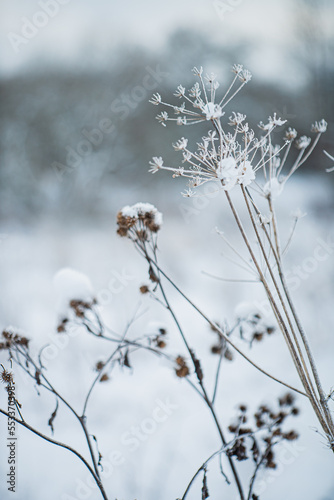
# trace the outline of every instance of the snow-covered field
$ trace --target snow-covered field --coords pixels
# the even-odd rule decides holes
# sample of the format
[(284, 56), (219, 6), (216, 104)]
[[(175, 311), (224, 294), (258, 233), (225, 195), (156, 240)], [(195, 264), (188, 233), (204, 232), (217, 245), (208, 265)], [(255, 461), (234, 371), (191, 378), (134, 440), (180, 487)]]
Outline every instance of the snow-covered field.
[[(96, 361), (106, 358), (113, 347), (102, 340), (92, 339), (84, 331), (70, 337), (55, 333), (58, 319), (52, 276), (62, 267), (72, 267), (88, 275), (92, 282), (105, 320), (110, 327), (121, 333), (135, 312), (142, 312), (129, 333), (130, 338), (152, 332), (158, 323), (166, 325), (168, 332), (168, 351), (175, 355), (185, 354), (177, 332), (166, 311), (158, 304), (138, 293), (139, 286), (147, 282), (147, 265), (136, 253), (130, 242), (115, 236), (115, 217), (118, 207), (137, 201), (152, 201), (165, 215), (159, 242), (161, 266), (213, 320), (233, 323), (235, 306), (244, 301), (254, 301), (260, 304), (263, 297), (259, 284), (227, 283), (207, 276), (203, 271), (217, 276), (240, 279), (249, 277), (222, 255), (231, 255), (224, 242), (213, 229), (217, 227), (238, 245), (240, 241), (224, 199), (220, 196), (204, 201), (202, 207), (193, 199), (186, 201), (168, 186), (164, 190), (138, 195), (138, 199), (128, 199), (125, 191), (116, 187), (109, 216), (92, 223), (41, 219), (30, 226), (0, 226), (0, 276), (2, 293), (1, 326), (11, 324), (23, 329), (31, 340), (31, 352), (36, 353), (44, 344), (51, 344), (48, 350), (47, 373), (57, 389), (80, 411), (88, 387), (95, 375), (93, 369)], [(112, 500), (174, 500), (182, 495), (192, 476), (207, 457), (219, 448), (219, 439), (208, 410), (185, 380), (177, 378), (170, 364), (144, 351), (131, 357), (132, 370), (115, 368), (110, 381), (98, 385), (88, 408), (88, 428), (96, 436), (104, 461), (105, 487)], [(333, 334), (334, 258), (333, 193), (326, 181), (313, 177), (298, 177), (291, 182), (278, 206), (284, 242), (292, 224), (291, 212), (298, 208), (309, 215), (300, 220), (284, 265), (293, 283), (293, 295), (309, 336), (326, 391), (334, 385), (334, 338)], [(100, 497), (79, 460), (69, 452), (46, 443), (22, 428), (18, 428), (18, 492), (14, 496), (6, 490), (4, 478), (8, 471), (6, 448), (6, 421), (1, 417), (0, 497), (27, 500), (51, 500), (96, 499)], [(302, 414), (286, 424), (300, 432), (300, 440), (283, 446), (277, 453), (279, 467), (259, 476), (260, 500), (332, 500), (334, 496), (333, 458), (322, 437), (315, 432), (317, 423), (307, 402), (300, 396), (297, 402)], [(234, 361), (223, 364), (216, 408), (224, 426), (232, 422), (238, 403), (247, 403), (252, 410), (262, 403), (271, 403), (285, 392), (281, 386), (263, 376), (236, 355)], [(190, 343), (202, 360), (206, 384), (212, 389), (217, 359), (209, 352), (215, 338), (206, 323), (167, 285), (169, 295)], [(239, 340), (240, 345), (261, 366), (293, 385), (299, 384), (280, 333), (276, 333), (250, 349)], [(32, 425), (49, 435), (48, 420), (55, 406), (54, 398), (44, 393), (40, 395), (16, 368), (15, 379), (24, 417)], [(55, 439), (71, 444), (88, 457), (81, 430), (66, 408), (61, 408), (55, 421)], [(229, 489), (219, 471), (217, 461), (209, 465), (208, 486), (212, 499), (237, 498), (232, 485)], [(241, 474), (246, 485), (251, 474), (251, 463), (240, 463)], [(189, 495), (189, 500), (201, 498), (201, 482), (197, 481)], [(3, 389), (0, 394), (0, 407), (6, 406), (6, 394)], [(134, 426), (141, 428), (140, 438), (134, 438)], [(324, 249), (319, 260), (315, 249), (320, 245)], [(0, 353), (0, 362), (6, 362), (5, 353)], [(157, 412), (167, 418), (154, 419)], [(229, 476), (228, 464), (223, 467)]]

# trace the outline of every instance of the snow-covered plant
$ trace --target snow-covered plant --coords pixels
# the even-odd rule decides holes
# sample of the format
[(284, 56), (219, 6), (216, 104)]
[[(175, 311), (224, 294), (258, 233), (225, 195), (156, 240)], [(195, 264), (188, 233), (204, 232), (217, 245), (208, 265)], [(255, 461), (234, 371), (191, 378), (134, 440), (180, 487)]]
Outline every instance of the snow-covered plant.
[[(148, 274), (153, 286), (145, 285), (139, 290), (144, 294), (148, 294), (168, 310), (182, 339), (188, 355), (188, 361), (182, 354), (175, 358), (175, 372), (178, 377), (186, 379), (208, 407), (221, 440), (221, 448), (207, 459), (197, 471), (187, 486), (182, 498), (186, 498), (196, 477), (203, 471), (202, 498), (209, 498), (207, 482), (207, 467), (211, 460), (224, 454), (229, 462), (235, 485), (241, 500), (256, 498), (253, 493), (254, 484), (259, 470), (275, 467), (273, 447), (281, 441), (296, 439), (299, 435), (294, 431), (283, 432), (281, 425), (289, 413), (268, 411), (267, 421), (259, 419), (258, 415), (266, 413), (261, 406), (255, 416), (257, 423), (255, 429), (241, 426), (247, 422), (246, 407), (242, 405), (242, 418), (237, 426), (231, 425), (229, 429), (235, 435), (231, 441), (227, 439), (215, 407), (216, 398), (222, 362), (234, 360), (231, 347), (257, 368), (270, 377), (296, 392), (300, 391), (277, 379), (259, 367), (237, 346), (233, 337), (238, 332), (241, 339), (250, 344), (257, 341), (262, 341), (266, 334), (271, 335), (276, 328), (256, 310), (249, 305), (238, 306), (236, 323), (232, 327), (222, 326), (211, 320), (183, 293), (161, 267), (158, 261), (157, 242), (158, 231), (161, 225), (162, 215), (155, 207), (147, 203), (138, 203), (133, 206), (126, 206), (117, 213), (118, 234), (131, 240), (137, 250), (148, 263)], [(211, 349), (212, 354), (218, 356), (214, 387), (211, 396), (204, 374), (200, 357), (195, 352), (191, 345), (168, 297), (164, 286), (163, 279), (173, 285), (176, 289), (210, 325), (212, 331), (217, 334), (217, 340)], [(254, 463), (254, 470), (249, 485), (247, 497), (245, 496), (243, 484), (233, 458), (240, 462), (246, 459), (252, 456)], [(281, 401), (288, 399), (291, 403), (294, 399), (293, 395), (287, 395)], [(297, 415), (299, 411), (295, 408), (291, 415)], [(248, 452), (246, 446), (251, 443)], [(260, 445), (264, 440), (265, 446)], [(162, 348), (166, 347), (163, 341)]]
[[(286, 122), (274, 114), (266, 123), (261, 122), (258, 126), (261, 131), (258, 135), (246, 121), (246, 115), (233, 111), (225, 117), (225, 108), (251, 78), (251, 74), (240, 65), (233, 65), (234, 78), (225, 92), (219, 93), (219, 84), (214, 75), (203, 76), (203, 68), (194, 68), (193, 72), (198, 79), (188, 91), (180, 84), (173, 95), (182, 101), (180, 105), (166, 102), (159, 93), (154, 94), (150, 102), (165, 109), (157, 115), (157, 119), (165, 128), (170, 121), (180, 126), (204, 124), (208, 126), (205, 135), (198, 141), (196, 150), (190, 147), (188, 139), (183, 136), (173, 144), (174, 149), (182, 155), (181, 166), (166, 165), (162, 157), (153, 157), (149, 171), (154, 174), (160, 171), (171, 172), (173, 178), (182, 177), (187, 178), (187, 188), (182, 194), (186, 197), (196, 196), (201, 187), (210, 182), (224, 193), (249, 256), (247, 260), (243, 259), (256, 278), (262, 285), (280, 331), (286, 343), (302, 386), (302, 390), (294, 388), (256, 365), (234, 342), (231, 337), (232, 330), (228, 331), (216, 324), (196, 305), (181, 290), (159, 265), (156, 250), (156, 243), (152, 246), (132, 235), (132, 240), (149, 264), (150, 276), (162, 293), (167, 307), (178, 324), (162, 286), (162, 278), (166, 279), (194, 308), (210, 325), (219, 337), (219, 342), (214, 347), (212, 352), (218, 352), (222, 357), (227, 348), (233, 348), (263, 373), (308, 398), (331, 450), (334, 451), (334, 421), (328, 404), (329, 399), (323, 388), (307, 337), (292, 300), (284, 272), (283, 259), (286, 247), (282, 249), (275, 207), (275, 199), (281, 195), (288, 180), (308, 159), (327, 127), (326, 121), (322, 119), (312, 125), (311, 132), (315, 134), (314, 140), (304, 135), (298, 138), (296, 129), (288, 128), (283, 135), (281, 143), (276, 144), (276, 128), (284, 126)], [(200, 384), (202, 393), (211, 410), (215, 420), (214, 397), (209, 400), (203, 382), (203, 373), (199, 362), (179, 326), (180, 332), (187, 348)], [(230, 194), (231, 190), (238, 190), (246, 209), (246, 219), (240, 217)], [(258, 325), (261, 318), (255, 312), (241, 321), (245, 326)], [(230, 464), (241, 500), (245, 498), (238, 474), (231, 459)], [(202, 495), (207, 498), (206, 461), (200, 470), (204, 471)], [(266, 329), (252, 332), (249, 341), (262, 339)], [(244, 454), (243, 443), (238, 441), (235, 455)], [(290, 162), (292, 144), (298, 149), (294, 159)], [(229, 244), (238, 257), (242, 258), (240, 251)], [(220, 435), (224, 446), (224, 436)], [(248, 500), (252, 496), (249, 490)]]
[[(316, 135), (312, 145), (310, 137), (302, 136), (298, 139), (296, 130), (291, 128), (286, 129), (282, 144), (274, 144), (272, 135), (275, 129), (284, 125), (287, 121), (275, 116), (269, 117), (267, 123), (260, 122), (258, 126), (263, 132), (261, 136), (257, 136), (246, 120), (246, 115), (234, 111), (227, 120), (224, 109), (251, 78), (251, 74), (240, 65), (234, 65), (232, 70), (235, 75), (231, 84), (222, 97), (217, 97), (220, 86), (214, 75), (203, 76), (203, 69), (194, 68), (193, 72), (200, 80), (188, 91), (180, 84), (174, 95), (185, 101), (180, 105), (174, 105), (164, 102), (159, 94), (154, 94), (150, 102), (155, 105), (161, 105), (170, 109), (177, 118), (170, 117), (167, 112), (160, 113), (157, 118), (162, 125), (166, 126), (167, 122), (174, 121), (179, 125), (192, 125), (209, 121), (212, 127), (197, 145), (197, 150), (192, 152), (188, 145), (188, 140), (183, 137), (173, 145), (174, 149), (182, 153), (182, 166), (176, 167), (165, 165), (162, 157), (154, 157), (150, 163), (150, 172), (155, 173), (161, 170), (171, 171), (174, 177), (185, 177), (189, 179), (187, 188), (183, 195), (188, 197), (196, 195), (195, 189), (209, 182), (215, 182), (219, 189), (229, 191), (238, 185), (245, 187), (251, 186), (265, 197), (275, 198), (281, 193), (286, 182), (291, 176), (307, 159), (315, 147), (322, 133), (326, 131), (327, 125), (324, 119), (314, 124), (311, 129)], [(300, 152), (292, 164), (287, 167), (288, 154), (293, 143)]]
[[(311, 129), (315, 136), (312, 143), (311, 137), (301, 136), (298, 140), (296, 130), (287, 128), (281, 144), (275, 144), (273, 133), (276, 128), (283, 126), (286, 122), (274, 114), (266, 123), (260, 122), (259, 127), (263, 132), (258, 136), (246, 121), (246, 115), (233, 111), (229, 118), (225, 117), (225, 107), (251, 78), (251, 74), (240, 65), (236, 65), (231, 69), (235, 75), (231, 84), (218, 98), (219, 84), (214, 75), (203, 76), (203, 69), (192, 69), (198, 80), (189, 91), (179, 84), (174, 95), (183, 101), (181, 105), (166, 103), (159, 94), (155, 94), (150, 102), (170, 109), (175, 118), (164, 111), (156, 117), (165, 126), (171, 120), (182, 126), (208, 122), (210, 128), (197, 145), (197, 151), (189, 149), (187, 139), (183, 137), (172, 146), (182, 153), (182, 166), (166, 166), (161, 157), (154, 157), (150, 163), (150, 172), (155, 173), (161, 170), (171, 171), (174, 177), (188, 177), (188, 186), (183, 196), (196, 196), (196, 189), (209, 182), (213, 182), (224, 193), (250, 257), (254, 273), (263, 286), (280, 330), (286, 342), (303, 388), (303, 394), (309, 399), (330, 447), (334, 452), (334, 421), (328, 405), (328, 398), (322, 386), (315, 361), (312, 354), (308, 340), (293, 303), (285, 277), (283, 266), (283, 252), (280, 241), (278, 224), (274, 204), (289, 179), (307, 160), (327, 127), (325, 120), (315, 122)], [(232, 189), (238, 189), (247, 209), (247, 220), (241, 219), (230, 195)], [(289, 162), (290, 152), (293, 142), (298, 150), (297, 156), (293, 162)], [(252, 238), (247, 232), (245, 226), (250, 222), (253, 234)], [(261, 198), (266, 200), (266, 212), (262, 207)], [(257, 243), (251, 243), (254, 235)]]
[[(309, 343), (291, 297), (284, 271), (283, 260), (286, 246), (282, 248), (275, 206), (275, 198), (282, 195), (286, 182), (309, 157), (327, 126), (323, 119), (312, 126), (314, 140), (302, 135), (298, 140), (296, 130), (287, 128), (280, 144), (276, 144), (276, 130), (287, 122), (275, 115), (259, 125), (260, 133), (256, 134), (246, 121), (245, 114), (233, 111), (225, 115), (227, 106), (251, 78), (251, 73), (240, 65), (233, 65), (233, 81), (225, 92), (220, 93), (218, 82), (213, 75), (203, 76), (202, 68), (192, 70), (198, 80), (189, 91), (179, 84), (174, 95), (182, 104), (168, 104), (156, 93), (150, 103), (166, 107), (156, 118), (165, 128), (170, 121), (179, 126), (203, 124), (207, 129), (199, 140), (195, 152), (189, 145), (188, 138), (182, 137), (172, 147), (182, 155), (181, 166), (166, 165), (161, 157), (154, 157), (150, 163), (150, 172), (167, 171), (174, 177), (186, 177), (188, 184), (183, 196), (196, 196), (204, 184), (213, 183), (226, 199), (240, 233), (248, 258), (243, 257), (241, 248), (233, 248), (221, 231), (217, 231), (262, 285), (276, 323), (267, 318), (252, 303), (240, 304), (236, 307), (234, 324), (218, 323), (181, 290), (159, 262), (158, 238), (163, 222), (163, 215), (150, 203), (140, 203), (122, 208), (117, 215), (117, 235), (130, 240), (147, 264), (150, 283), (140, 286), (140, 293), (153, 299), (168, 312), (182, 341), (183, 351), (177, 354), (169, 349), (166, 328), (160, 326), (143, 335), (128, 335), (136, 319), (136, 314), (121, 332), (115, 332), (101, 314), (90, 280), (80, 272), (67, 268), (57, 273), (54, 282), (59, 298), (60, 317), (56, 335), (68, 335), (73, 328), (101, 343), (101, 356), (97, 359), (80, 409), (75, 408), (56, 388), (48, 372), (44, 355), (45, 346), (35, 353), (31, 348), (32, 343), (25, 334), (13, 327), (4, 328), (0, 341), (0, 352), (6, 355), (11, 368), (1, 365), (0, 377), (9, 395), (15, 382), (12, 367), (17, 366), (32, 383), (38, 394), (51, 393), (57, 405), (47, 420), (52, 435), (40, 431), (28, 423), (25, 410), (13, 395), (13, 414), (1, 408), (0, 413), (48, 442), (72, 452), (86, 467), (104, 500), (116, 497), (108, 493), (103, 483), (103, 460), (95, 436), (90, 433), (87, 410), (97, 384), (109, 381), (117, 367), (133, 368), (136, 353), (143, 351), (162, 358), (176, 376), (194, 390), (208, 410), (219, 440), (217, 450), (202, 463), (191, 478), (186, 478), (182, 500), (188, 498), (197, 477), (202, 474), (202, 499), (209, 498), (209, 463), (218, 457), (221, 475), (229, 486), (232, 482), (240, 500), (259, 500), (256, 490), (258, 473), (277, 467), (276, 448), (283, 442), (297, 439), (298, 433), (285, 425), (287, 420), (300, 414), (295, 402), (295, 393), (309, 400), (330, 449), (334, 452), (334, 424), (329, 405), (330, 398), (323, 389)], [(225, 428), (216, 407), (218, 388), (224, 372), (222, 364), (232, 362), (235, 356), (240, 355), (257, 370), (290, 391), (279, 398), (276, 407), (262, 404), (253, 413), (241, 402), (235, 421)], [(211, 347), (211, 356), (216, 360), (213, 385), (210, 389), (202, 361), (203, 352), (196, 352), (174, 309), (166, 284), (177, 292), (209, 326), (216, 340)], [(248, 352), (249, 348), (262, 341), (279, 331), (286, 343), (300, 382), (299, 387), (275, 376), (252, 359)], [(57, 424), (58, 408), (62, 404), (81, 429), (87, 453), (55, 439), (53, 433)], [(251, 474), (246, 481), (239, 468), (239, 463), (247, 459), (252, 462)], [(245, 215), (241, 217), (230, 194), (232, 190), (241, 197)], [(294, 160), (290, 161), (293, 143), (297, 149)], [(225, 474), (225, 461), (231, 469)], [(296, 222), (302, 213), (296, 213)]]
[[(104, 500), (111, 498), (103, 483), (103, 457), (100, 453), (97, 438), (91, 432), (87, 414), (92, 396), (98, 384), (109, 382), (111, 373), (116, 377), (116, 367), (135, 370), (136, 354), (142, 350), (164, 359), (176, 376), (186, 381), (202, 398), (209, 409), (221, 440), (221, 447), (203, 463), (187, 486), (182, 498), (186, 498), (197, 475), (204, 471), (202, 491), (209, 493), (207, 481), (207, 467), (214, 458), (225, 455), (230, 464), (235, 483), (241, 498), (245, 498), (241, 481), (234, 461), (242, 461), (251, 458), (253, 462), (253, 473), (250, 480), (248, 496), (252, 494), (259, 471), (276, 467), (274, 449), (281, 441), (297, 439), (298, 434), (283, 424), (289, 416), (298, 414), (293, 395), (289, 393), (280, 398), (278, 410), (269, 410), (267, 406), (260, 406), (254, 415), (254, 424), (247, 422), (247, 407), (241, 404), (237, 422), (230, 425), (228, 431), (233, 435), (226, 439), (214, 405), (216, 396), (221, 365), (223, 360), (231, 361), (233, 357), (226, 340), (233, 345), (230, 337), (238, 328), (241, 338), (245, 336), (241, 330), (254, 331), (252, 340), (261, 341), (260, 330), (270, 334), (274, 331), (259, 314), (239, 309), (237, 322), (232, 328), (222, 327), (212, 323), (210, 328), (218, 335), (218, 341), (212, 348), (212, 354), (219, 358), (213, 395), (209, 395), (200, 361), (188, 343), (182, 328), (167, 297), (160, 277), (163, 273), (159, 270), (156, 259), (157, 245), (157, 235), (162, 223), (162, 215), (155, 207), (147, 203), (140, 203), (125, 207), (117, 215), (119, 235), (130, 239), (149, 264), (149, 277), (154, 286), (141, 285), (140, 294), (149, 294), (168, 309), (177, 326), (188, 352), (188, 356), (168, 352), (168, 337), (166, 328), (156, 324), (145, 336), (127, 338), (136, 317), (126, 325), (124, 332), (120, 334), (112, 330), (102, 318), (92, 285), (87, 276), (71, 268), (62, 269), (55, 276), (54, 283), (58, 298), (59, 321), (56, 335), (66, 335), (78, 329), (83, 339), (85, 333), (102, 342), (101, 355), (96, 361), (91, 382), (87, 389), (80, 409), (76, 408), (55, 386), (56, 382), (51, 379), (44, 353), (47, 346), (43, 346), (35, 355), (30, 340), (23, 332), (13, 326), (3, 329), (0, 339), (0, 353), (7, 353), (11, 365), (21, 370), (40, 396), (49, 392), (55, 399), (55, 406), (51, 414), (44, 415), (51, 435), (31, 425), (26, 416), (26, 410), (15, 396), (15, 371), (8, 370), (1, 363), (0, 378), (12, 400), (10, 413), (0, 407), (0, 413), (51, 444), (64, 448), (76, 456), (88, 470)], [(61, 406), (66, 409), (70, 418), (74, 417), (81, 430), (87, 453), (55, 438), (54, 434), (57, 428), (58, 411)], [(158, 299), (157, 288), (162, 296)], [(222, 472), (228, 483), (227, 475)], [(108, 352), (108, 343), (112, 346)]]

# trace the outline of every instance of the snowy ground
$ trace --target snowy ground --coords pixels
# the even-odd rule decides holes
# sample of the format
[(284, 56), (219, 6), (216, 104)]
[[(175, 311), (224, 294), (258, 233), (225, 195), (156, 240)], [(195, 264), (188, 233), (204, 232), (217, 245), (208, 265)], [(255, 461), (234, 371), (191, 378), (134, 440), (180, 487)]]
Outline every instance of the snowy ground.
[[(113, 329), (121, 332), (138, 307), (144, 313), (135, 324), (130, 335), (137, 336), (151, 331), (150, 321), (155, 320), (168, 326), (168, 350), (175, 355), (185, 353), (166, 311), (138, 293), (138, 287), (147, 281), (147, 267), (128, 242), (116, 237), (114, 220), (117, 209), (133, 201), (151, 201), (164, 213), (165, 221), (159, 243), (161, 264), (190, 297), (214, 320), (233, 322), (235, 305), (245, 300), (261, 301), (262, 295), (258, 284), (227, 283), (209, 278), (202, 271), (225, 277), (246, 277), (240, 270), (223, 257), (222, 253), (230, 255), (224, 243), (212, 229), (217, 226), (236, 243), (239, 239), (223, 199), (215, 197), (202, 208), (169, 192), (128, 200), (120, 189), (108, 219), (89, 224), (42, 219), (28, 227), (1, 227), (0, 272), (2, 293), (1, 326), (13, 324), (23, 329), (32, 340), (32, 351), (36, 353), (42, 345), (51, 344), (47, 375), (78, 410), (82, 407), (85, 392), (95, 374), (92, 369), (96, 361), (107, 356), (111, 347), (102, 341), (92, 339), (82, 332), (69, 339), (54, 333), (58, 320), (52, 283), (53, 274), (63, 267), (70, 266), (90, 276), (106, 320)], [(133, 370), (116, 368), (110, 381), (98, 386), (88, 409), (88, 427), (96, 435), (105, 463), (105, 486), (112, 500), (174, 500), (182, 495), (191, 477), (204, 460), (219, 447), (218, 437), (210, 416), (197, 395), (183, 379), (178, 379), (168, 363), (143, 352), (132, 357)], [(326, 390), (334, 385), (332, 317), (334, 263), (332, 242), (334, 238), (332, 192), (326, 183), (312, 177), (291, 182), (279, 207), (285, 239), (291, 226), (290, 211), (299, 208), (309, 214), (299, 222), (285, 265), (294, 283), (294, 297), (310, 338)], [(310, 500), (330, 500), (334, 499), (333, 458), (315, 429), (317, 424), (307, 403), (300, 397), (297, 402), (302, 414), (290, 423), (301, 433), (300, 439), (278, 452), (278, 469), (260, 477), (261, 500), (301, 499)], [(2, 453), (0, 461), (1, 498), (17, 498), (24, 500), (49, 500), (98, 499), (100, 495), (87, 479), (87, 473), (79, 461), (67, 451), (50, 445), (21, 428), (18, 432), (18, 493), (11, 495), (4, 487), (7, 472), (6, 453)], [(284, 392), (276, 383), (264, 377), (236, 355), (234, 363), (224, 363), (216, 408), (224, 425), (229, 425), (239, 403), (246, 403), (255, 409), (259, 404), (272, 401)], [(184, 301), (168, 288), (172, 301), (190, 342), (201, 358), (208, 387), (212, 389), (216, 360), (209, 352), (215, 338), (206, 325)], [(297, 384), (295, 373), (279, 333), (250, 349), (251, 357), (274, 374), (292, 384)], [(15, 370), (18, 394), (27, 422), (49, 434), (47, 423), (56, 402), (48, 395), (38, 396), (33, 386)], [(87, 456), (80, 429), (63, 407), (55, 420), (55, 438), (77, 447)], [(215, 461), (209, 467), (208, 484), (212, 499), (237, 498), (234, 490), (226, 486)], [(130, 440), (132, 425), (148, 429), (141, 441)], [(149, 429), (147, 423), (156, 412), (159, 406), (167, 417)], [(246, 485), (250, 475), (250, 465), (247, 461), (239, 467)], [(189, 495), (189, 500), (201, 498), (199, 481)], [(0, 419), (2, 450), (5, 450), (5, 419)], [(314, 251), (320, 243), (326, 249), (321, 260), (317, 260)], [(112, 292), (109, 284), (116, 281), (120, 292)], [(5, 407), (5, 391), (0, 394), (0, 406)], [(162, 410), (169, 400), (170, 410)], [(184, 217), (186, 202), (188, 216)]]

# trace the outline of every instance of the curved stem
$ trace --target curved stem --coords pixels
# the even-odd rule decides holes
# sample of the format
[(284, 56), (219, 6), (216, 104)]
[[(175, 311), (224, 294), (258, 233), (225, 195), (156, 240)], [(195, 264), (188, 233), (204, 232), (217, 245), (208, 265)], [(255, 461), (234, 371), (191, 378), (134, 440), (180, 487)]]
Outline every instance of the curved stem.
[(0, 413), (4, 415), (18, 423), (33, 433), (40, 437), (46, 441), (63, 448), (68, 450), (79, 458), (89, 471), (93, 477), (99, 489), (104, 500), (108, 500), (108, 498), (101, 481), (98, 475), (97, 475), (89, 464), (81, 454), (70, 446), (55, 440), (43, 434), (36, 429), (31, 426), (26, 422), (10, 415), (4, 410), (0, 409)]
[(264, 453), (261, 458), (259, 462), (257, 463), (253, 474), (250, 481), (249, 491), (248, 493), (247, 500), (251, 500), (252, 496), (253, 489), (255, 482), (257, 474), (267, 455), (267, 453)]
[(224, 448), (221, 449), (213, 453), (200, 467), (195, 473), (191, 479), (181, 499), (181, 500), (185, 500), (190, 490), (193, 483), (200, 472), (205, 469), (206, 465), (214, 458), (218, 455), (224, 452)]
[(108, 365), (115, 355), (123, 346), (118, 345), (118, 346), (108, 358), (105, 363), (103, 368), (99, 371), (92, 383), (86, 396), (83, 408), (81, 419), (85, 418), (85, 416), (89, 399), (96, 384), (100, 378), (103, 372), (104, 368)]
[[(170, 304), (166, 295), (160, 279), (158, 284), (163, 297), (166, 303), (167, 309), (169, 310), (172, 317), (177, 327), (192, 360), (196, 374), (197, 374), (197, 365), (195, 357), (193, 352), (190, 348), (180, 324)], [(203, 381), (198, 377), (199, 383), (203, 392), (204, 398), (209, 409), (212, 415), (214, 420), (220, 437), (224, 447), (227, 444), (217, 416), (212, 403), (209, 398), (206, 391)], [(234, 464), (232, 457), (227, 456), (235, 481), (239, 494), (241, 500), (245, 500), (243, 490), (239, 476)], [(147, 257), (149, 261), (153, 260), (148, 256)]]
[[(40, 371), (40, 377), (44, 380), (47, 385), (43, 384), (39, 384), (41, 385), (55, 395), (58, 399), (62, 401), (73, 414), (77, 419), (79, 421), (85, 435), (86, 440), (87, 444), (91, 457), (95, 473), (100, 480), (100, 475), (97, 464), (92, 445), (90, 437), (84, 419), (78, 415), (78, 414), (71, 405), (67, 402), (65, 398), (61, 396), (57, 390), (56, 390), (36, 364), (29, 354), (25, 352), (22, 353), (20, 349), (16, 347), (19, 353), (28, 359), (30, 363), (34, 366), (35, 370)], [(28, 370), (24, 366), (20, 365), (32, 378), (34, 378)]]
[(266, 371), (249, 358), (246, 354), (237, 347), (225, 333), (198, 308), (184, 293), (173, 281), (161, 268), (156, 262), (152, 260), (153, 264), (166, 279), (175, 289), (202, 317), (211, 327), (217, 330), (230, 346), (255, 368), (268, 377), (291, 390), (304, 396), (308, 397), (306, 393), (277, 378)]

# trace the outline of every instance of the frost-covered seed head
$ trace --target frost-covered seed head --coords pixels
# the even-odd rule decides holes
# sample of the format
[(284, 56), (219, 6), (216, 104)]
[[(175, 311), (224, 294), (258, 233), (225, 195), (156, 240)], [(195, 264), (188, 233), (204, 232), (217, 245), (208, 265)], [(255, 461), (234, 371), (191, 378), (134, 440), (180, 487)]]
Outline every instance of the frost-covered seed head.
[(163, 167), (163, 161), (162, 157), (154, 157), (153, 156), (152, 161), (149, 162), (150, 167), (151, 167), (149, 171), (151, 173), (156, 173), (159, 169)]
[(229, 117), (230, 123), (229, 121), (229, 125), (234, 126), (240, 125), (246, 118), (246, 115), (239, 113), (232, 112), (232, 116)]
[(313, 132), (318, 133), (322, 133), (326, 132), (328, 123), (323, 119), (319, 122), (316, 122), (312, 125), (311, 130)]
[(118, 227), (117, 232), (120, 236), (132, 236), (131, 230), (133, 229), (136, 236), (138, 238), (142, 241), (146, 241), (148, 238), (148, 232), (157, 233), (161, 227), (163, 220), (162, 214), (152, 205), (148, 203), (141, 203), (141, 202), (131, 206), (125, 206), (117, 215), (117, 223)]
[(174, 96), (179, 97), (179, 98), (184, 97), (186, 88), (181, 85), (180, 84), (177, 88), (176, 93), (175, 91)]
[[(190, 150), (187, 139), (183, 137), (173, 144), (174, 149), (182, 153), (182, 166), (176, 167), (165, 165), (161, 157), (154, 157), (150, 163), (150, 172), (155, 173), (159, 170), (166, 170), (172, 173), (173, 178), (184, 177), (188, 178), (188, 187), (182, 194), (187, 197), (194, 196), (194, 189), (212, 181), (219, 184), (218, 188), (227, 191), (238, 185), (247, 186), (253, 182), (259, 171), (263, 171), (263, 184), (257, 179), (257, 187), (263, 196), (275, 198), (282, 192), (285, 183), (294, 172), (302, 165), (309, 155), (305, 150), (312, 140), (304, 135), (294, 143), (301, 151), (287, 173), (286, 166), (291, 142), (297, 138), (297, 131), (290, 127), (283, 137), (283, 145), (274, 145), (272, 141), (272, 133), (275, 128), (284, 125), (287, 121), (274, 114), (266, 123), (260, 122), (259, 126), (264, 132), (262, 137), (257, 138), (254, 132), (246, 121), (246, 115), (233, 111), (226, 124), (223, 119), (225, 107), (251, 78), (251, 73), (237, 63), (231, 70), (235, 75), (232, 82), (221, 99), (217, 99), (217, 90), (219, 86), (214, 74), (203, 77), (203, 68), (194, 68), (193, 72), (199, 79), (188, 91), (180, 84), (174, 95), (184, 100), (181, 107), (161, 101), (159, 94), (155, 94), (151, 102), (165, 106), (171, 113), (163, 111), (156, 117), (165, 127), (167, 122), (173, 121), (178, 125), (188, 125), (211, 122), (212, 127), (197, 145), (197, 151)], [(312, 125), (312, 131), (319, 133), (325, 132), (327, 125), (324, 119)], [(232, 127), (232, 131), (227, 130), (227, 125)], [(286, 154), (280, 154), (286, 147)], [(127, 232), (124, 228), (119, 231)], [(180, 116), (173, 117), (173, 113)], [(313, 146), (308, 151), (313, 151)]]
[(297, 131), (294, 129), (290, 127), (289, 127), (285, 134), (285, 138), (289, 141), (290, 141), (294, 140), (297, 136)]
[(161, 103), (161, 95), (158, 93), (154, 94), (153, 94), (152, 98), (149, 101), (151, 104), (158, 105)]
[(241, 73), (243, 69), (243, 65), (239, 64), (234, 64), (232, 68), (232, 72), (233, 72), (238, 75), (239, 74)]
[(201, 76), (203, 72), (203, 68), (202, 65), (199, 69), (196, 67), (195, 66), (192, 70), (194, 74), (195, 75), (201, 77)]
[(310, 145), (311, 141), (311, 138), (308, 137), (304, 135), (305, 136), (301, 136), (295, 143), (296, 147), (301, 150), (306, 148)]
[(250, 71), (246, 69), (243, 69), (238, 75), (239, 79), (243, 82), (246, 83), (250, 81), (252, 77), (252, 75)]
[(208, 102), (203, 108), (203, 113), (205, 114), (206, 120), (211, 120), (216, 119), (221, 117), (225, 114), (222, 110), (221, 106), (212, 102)]
[(182, 151), (186, 149), (187, 148), (188, 140), (183, 137), (180, 140), (173, 144), (174, 149), (177, 151)]

